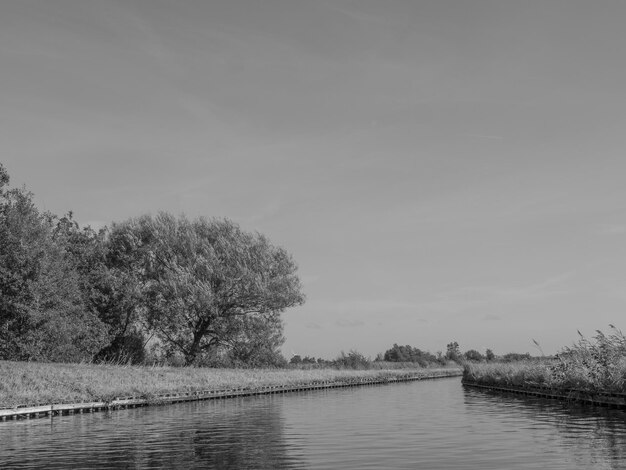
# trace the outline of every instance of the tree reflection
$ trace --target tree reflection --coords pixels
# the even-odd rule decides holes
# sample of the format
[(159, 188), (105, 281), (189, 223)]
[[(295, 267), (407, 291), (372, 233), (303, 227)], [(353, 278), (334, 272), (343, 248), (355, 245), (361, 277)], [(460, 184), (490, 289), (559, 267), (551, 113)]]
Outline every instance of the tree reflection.
[[(265, 396), (225, 400), (189, 403), (160, 407), (125, 410), (89, 415), (56, 417), (50, 422), (15, 423), (0, 428), (0, 440), (10, 436), (11, 445), (0, 451), (0, 468), (11, 467), (17, 463), (24, 467), (51, 468), (213, 468), (225, 469), (304, 468), (304, 463), (291, 455), (284, 436), (284, 426), (279, 407), (274, 401), (280, 397)], [(3, 431), (11, 433), (5, 437)]]

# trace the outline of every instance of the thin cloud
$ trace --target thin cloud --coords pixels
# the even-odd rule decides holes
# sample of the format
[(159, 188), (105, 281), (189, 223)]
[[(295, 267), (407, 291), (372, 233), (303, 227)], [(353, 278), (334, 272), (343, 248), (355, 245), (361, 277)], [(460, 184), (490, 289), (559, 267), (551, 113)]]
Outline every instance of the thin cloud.
[(361, 327), (365, 325), (365, 322), (361, 320), (339, 320), (335, 322), (335, 325), (340, 327), (349, 328)]
[(626, 224), (607, 224), (600, 227), (599, 230), (600, 233), (606, 235), (621, 235), (626, 234)]
[(410, 302), (386, 299), (365, 300), (355, 299), (340, 301), (326, 304), (321, 306), (326, 311), (367, 314), (376, 313), (387, 314), (390, 312), (400, 312), (414, 311), (420, 305), (415, 303)]
[(470, 307), (496, 303), (514, 303), (545, 298), (550, 296), (566, 294), (572, 290), (565, 284), (577, 273), (574, 271), (567, 271), (548, 278), (541, 282), (518, 287), (492, 286), (481, 286), (465, 287), (441, 293), (433, 300), (424, 302), (419, 307), (421, 311), (427, 310), (440, 312), (457, 313)]
[(483, 139), (492, 140), (504, 140), (504, 137), (499, 135), (482, 134), (468, 133), (464, 133), (459, 135), (462, 137), (466, 137)]
[(483, 316), (482, 320), (485, 321), (498, 321), (502, 319), (499, 315), (493, 314), (487, 314)]

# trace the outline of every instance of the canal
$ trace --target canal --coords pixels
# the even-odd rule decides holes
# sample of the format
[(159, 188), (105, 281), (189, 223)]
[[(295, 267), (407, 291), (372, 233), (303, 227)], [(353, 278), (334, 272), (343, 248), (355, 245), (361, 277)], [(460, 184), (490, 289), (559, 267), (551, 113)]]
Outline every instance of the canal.
[(105, 468), (328, 469), (590, 469), (626, 469), (626, 413), (622, 411), (583, 407), (566, 407), (562, 403), (522, 397), (493, 395), (482, 391), (463, 388), (458, 377), (435, 380), (209, 401), (30, 420), (0, 422), (0, 468)]

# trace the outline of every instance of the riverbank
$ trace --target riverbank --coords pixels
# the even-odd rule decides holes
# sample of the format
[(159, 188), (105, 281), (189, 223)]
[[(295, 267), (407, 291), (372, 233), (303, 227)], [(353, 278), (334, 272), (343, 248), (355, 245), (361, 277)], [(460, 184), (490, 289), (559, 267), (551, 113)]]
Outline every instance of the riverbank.
[(598, 365), (591, 367), (586, 365), (576, 364), (561, 358), (550, 358), (516, 362), (512, 363), (468, 363), (464, 365), (463, 378), (466, 382), (490, 386), (516, 388), (539, 387), (548, 388), (556, 390), (568, 390), (572, 389), (590, 392), (617, 393), (626, 393), (626, 358), (607, 363), (603, 368)]
[(588, 339), (579, 332), (579, 340), (570, 347), (565, 347), (555, 357), (546, 357), (509, 363), (498, 362), (484, 363), (468, 363), (464, 365), (464, 382), (487, 386), (520, 389), (536, 387), (563, 392), (570, 390), (582, 391), (592, 394), (626, 394), (626, 337), (616, 326), (610, 325), (610, 333), (606, 334), (598, 330), (593, 338)]
[(324, 369), (299, 370), (289, 369), (224, 369), (124, 366), (85, 364), (32, 363), (0, 361), (0, 408), (10, 408), (63, 403), (88, 403), (95, 402), (110, 403), (120, 398), (133, 397), (149, 400), (168, 395), (180, 395), (214, 391), (267, 389), (271, 387), (281, 387), (287, 390), (313, 384), (363, 381), (370, 382), (401, 379), (409, 377), (426, 378), (434, 374), (447, 375), (461, 375), (461, 368), (447, 368), (433, 369), (425, 368), (386, 370), (346, 370)]
[(469, 363), (464, 365), (462, 384), (492, 392), (526, 395), (565, 401), (626, 409), (626, 370), (623, 362), (607, 363), (604, 368), (597, 367), (590, 369), (587, 365), (574, 367), (571, 361), (566, 362), (562, 357), (551, 359), (541, 359), (511, 363)]

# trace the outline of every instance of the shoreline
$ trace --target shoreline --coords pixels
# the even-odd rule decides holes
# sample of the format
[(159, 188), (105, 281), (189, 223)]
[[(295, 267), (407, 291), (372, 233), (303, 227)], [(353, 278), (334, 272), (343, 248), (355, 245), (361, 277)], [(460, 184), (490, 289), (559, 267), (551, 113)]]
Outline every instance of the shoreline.
[[(170, 384), (162, 385), (166, 390), (160, 393), (151, 392), (145, 386), (143, 393), (132, 392), (139, 387), (123, 387), (118, 390), (128, 390), (129, 393), (93, 393), (84, 400), (61, 399), (51, 400), (40, 400), (32, 399), (27, 402), (0, 405), (0, 421), (24, 418), (52, 417), (65, 414), (113, 410), (133, 407), (170, 404), (182, 402), (295, 392), (335, 388), (385, 384), (461, 376), (463, 371), (459, 368), (368, 370), (357, 371), (349, 370), (313, 370), (309, 371), (295, 370), (236, 370), (190, 369), (178, 371), (167, 370), (171, 373), (179, 373), (180, 377), (192, 375), (210, 380), (216, 384), (223, 383), (223, 375), (229, 375), (229, 387), (210, 386), (201, 388), (190, 388), (188, 384), (177, 389)], [(153, 370), (142, 370), (158, 377), (164, 374), (158, 367)], [(110, 366), (88, 366), (92, 368), (104, 367), (105, 373), (115, 369)], [(39, 365), (39, 367), (52, 366), (53, 369), (59, 365)], [(131, 373), (141, 368), (130, 368)], [(71, 388), (76, 384), (64, 384)]]
[(471, 381), (463, 379), (461, 385), (473, 388), (477, 388), (488, 392), (501, 393), (530, 396), (574, 403), (596, 406), (620, 409), (626, 409), (626, 394), (623, 393), (592, 391), (581, 389), (565, 388), (561, 389), (557, 388), (525, 385), (527, 386), (516, 386), (510, 385), (502, 386)]

